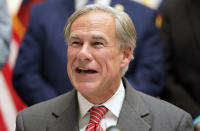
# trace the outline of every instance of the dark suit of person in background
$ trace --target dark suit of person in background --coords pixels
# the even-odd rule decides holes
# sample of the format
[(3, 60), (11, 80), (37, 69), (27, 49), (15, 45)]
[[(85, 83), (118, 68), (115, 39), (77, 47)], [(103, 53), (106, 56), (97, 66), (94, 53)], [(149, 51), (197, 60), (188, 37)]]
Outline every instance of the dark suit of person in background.
[[(110, 126), (114, 126), (116, 125), (125, 131), (193, 131), (192, 120), (190, 115), (182, 110), (168, 103), (145, 94), (137, 91), (133, 88), (124, 76), (128, 68), (127, 68), (133, 56), (133, 52), (136, 45), (136, 32), (133, 24), (130, 18), (126, 13), (104, 5), (91, 5), (82, 8), (74, 13), (68, 20), (65, 27), (65, 35), (68, 46), (67, 56), (68, 58), (67, 71), (71, 82), (75, 89), (65, 94), (48, 101), (32, 106), (20, 112), (17, 118), (16, 131), (64, 131), (68, 130), (73, 131), (89, 131), (87, 127), (94, 124), (90, 129), (98, 127), (105, 131)], [(104, 106), (108, 111), (99, 122), (95, 121), (90, 121), (84, 118), (92, 116), (89, 113), (92, 107)], [(95, 117), (102, 113), (98, 112)], [(86, 113), (82, 110), (86, 108)]]
[(163, 21), (162, 25), (161, 32), (163, 36), (163, 41), (165, 49), (166, 69), (165, 86), (163, 93), (162, 99), (170, 102), (176, 105), (190, 113), (191, 113), (194, 119), (200, 115), (200, 55), (200, 24), (199, 26), (200, 20), (200, 2), (197, 0), (167, 0), (164, 4), (162, 13)]
[[(75, 2), (70, 0), (47, 0), (49, 1), (34, 6), (31, 11), (30, 22), (24, 39), (21, 45), (14, 70), (13, 82), (14, 86), (20, 97), (24, 100), (27, 105), (31, 105), (51, 98), (59, 95), (72, 89), (72, 87), (67, 75), (66, 69), (67, 61), (66, 55), (67, 51), (67, 47), (64, 41), (63, 30), (65, 21), (75, 10)], [(126, 76), (128, 80), (134, 88), (153, 96), (159, 96), (163, 86), (163, 53), (162, 46), (157, 29), (155, 26), (155, 21), (156, 11), (130, 0), (114, 0), (109, 4), (113, 7), (123, 10), (129, 14), (135, 25), (137, 33), (137, 46), (135, 52), (134, 61), (131, 62)]]

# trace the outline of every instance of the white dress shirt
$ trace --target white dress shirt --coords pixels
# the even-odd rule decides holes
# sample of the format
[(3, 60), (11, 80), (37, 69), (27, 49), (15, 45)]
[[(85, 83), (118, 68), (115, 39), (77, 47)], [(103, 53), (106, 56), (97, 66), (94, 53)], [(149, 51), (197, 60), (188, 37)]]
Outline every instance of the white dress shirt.
[[(85, 4), (89, 1), (87, 0), (75, 0), (75, 8), (76, 10), (79, 9), (85, 5), (87, 5)], [(111, 0), (94, 0), (94, 2), (99, 4), (110, 5)]]
[[(108, 100), (104, 103), (102, 105), (106, 107), (109, 110), (104, 116), (100, 122), (101, 127), (105, 130), (109, 127), (117, 124), (117, 123), (122, 106), (124, 99), (125, 95), (125, 91), (124, 87), (122, 83), (122, 81), (120, 81), (120, 85), (118, 89), (114, 95)], [(78, 95), (79, 113), (79, 127), (80, 131), (84, 131), (88, 124), (90, 119), (90, 115), (88, 111), (89, 111), (91, 107), (96, 106), (101, 106), (99, 105), (95, 105), (91, 103), (86, 99), (82, 96), (80, 92), (79, 91), (77, 97)]]

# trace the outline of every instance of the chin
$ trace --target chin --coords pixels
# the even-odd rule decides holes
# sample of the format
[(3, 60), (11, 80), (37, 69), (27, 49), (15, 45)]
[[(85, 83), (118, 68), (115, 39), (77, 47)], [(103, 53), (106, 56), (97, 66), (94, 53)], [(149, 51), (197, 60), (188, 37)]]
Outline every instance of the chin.
[(89, 94), (95, 92), (97, 89), (97, 85), (96, 87), (94, 83), (83, 83), (85, 84), (81, 83), (83, 84), (75, 84), (75, 86), (74, 86), (77, 90), (83, 94)]

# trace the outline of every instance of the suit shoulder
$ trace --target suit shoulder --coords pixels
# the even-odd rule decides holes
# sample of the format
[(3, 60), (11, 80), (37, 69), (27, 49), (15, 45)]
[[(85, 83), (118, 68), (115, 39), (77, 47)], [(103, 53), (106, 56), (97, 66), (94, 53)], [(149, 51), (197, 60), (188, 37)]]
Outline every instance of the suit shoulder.
[[(18, 130), (22, 128), (26, 127), (26, 130), (30, 131), (41, 130), (39, 131), (45, 130), (49, 122), (55, 118), (57, 118), (56, 114), (54, 113), (60, 112), (58, 113), (62, 113), (76, 100), (75, 94), (76, 96), (75, 90), (73, 90), (65, 94), (52, 99), (47, 101), (36, 104), (23, 110), (18, 113), (17, 118), (16, 125), (16, 129)], [(52, 117), (53, 116), (55, 117)]]
[(152, 131), (158, 131), (163, 130), (163, 127), (165, 127), (164, 130), (167, 131), (174, 130), (178, 131), (182, 131), (184, 128), (184, 131), (191, 131), (193, 128), (192, 123), (192, 119), (190, 115), (181, 109), (169, 103), (154, 97), (148, 95), (141, 92), (137, 91), (128, 83), (126, 79), (124, 79), (123, 83), (126, 90), (125, 105), (129, 105), (129, 109), (127, 108), (123, 108), (127, 110), (132, 110), (132, 112), (136, 112), (146, 123), (147, 124), (151, 126)]
[(187, 113), (185, 114), (189, 114), (180, 108), (172, 104), (160, 99), (160, 98), (153, 97), (140, 92), (139, 93), (141, 97), (147, 106), (148, 105), (149, 107), (156, 108), (162, 110), (173, 112), (184, 114)]
[(26, 115), (28, 119), (29, 116), (35, 116), (33, 117), (37, 118), (39, 114), (40, 118), (42, 116), (50, 115), (48, 114), (50, 113), (58, 108), (59, 109), (63, 109), (71, 104), (72, 99), (74, 99), (76, 92), (75, 94), (75, 90), (73, 90), (69, 92), (54, 98), (40, 103), (36, 104), (25, 109), (21, 111), (22, 115), (23, 113), (25, 117)]
[(192, 122), (192, 118), (190, 114), (176, 106), (169, 103), (158, 98), (155, 98), (153, 97), (140, 92), (139, 93), (139, 94), (146, 107), (149, 111), (149, 116), (151, 117), (147, 117), (146, 122), (153, 126), (152, 127), (152, 128), (156, 128), (154, 124), (151, 123), (158, 123), (161, 125), (165, 125), (167, 124), (166, 130), (176, 129), (177, 130), (185, 130), (191, 131), (193, 128)]
[(161, 120), (169, 122), (169, 123), (175, 127), (181, 123), (186, 121), (192, 123), (192, 119), (191, 115), (182, 109), (172, 104), (162, 100), (161, 99), (150, 96), (143, 93), (140, 93), (140, 95), (145, 104), (146, 105), (155, 121), (157, 120)]

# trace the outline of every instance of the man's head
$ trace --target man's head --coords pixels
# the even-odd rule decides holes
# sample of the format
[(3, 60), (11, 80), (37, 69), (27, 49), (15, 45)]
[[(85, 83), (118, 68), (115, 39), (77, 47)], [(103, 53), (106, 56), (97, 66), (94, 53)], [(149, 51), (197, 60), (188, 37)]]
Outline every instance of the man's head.
[[(90, 5), (83, 8), (77, 11), (69, 18), (65, 27), (65, 34), (66, 40), (68, 44), (68, 63), (67, 68), (69, 77), (74, 87), (84, 96), (95, 104), (98, 104), (109, 98), (114, 94), (118, 87), (120, 82), (121, 77), (126, 71), (129, 63), (132, 57), (133, 51), (135, 47), (136, 38), (136, 34), (134, 26), (131, 20), (126, 13), (123, 12), (104, 5)], [(98, 100), (91, 100), (91, 98), (98, 98)]]

